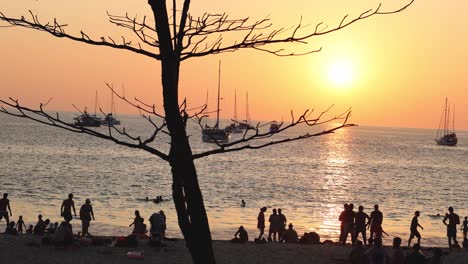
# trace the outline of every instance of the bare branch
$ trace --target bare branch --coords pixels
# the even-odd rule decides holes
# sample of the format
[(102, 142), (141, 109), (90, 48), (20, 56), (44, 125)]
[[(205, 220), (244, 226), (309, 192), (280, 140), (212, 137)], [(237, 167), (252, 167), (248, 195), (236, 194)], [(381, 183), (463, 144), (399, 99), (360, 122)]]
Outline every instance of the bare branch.
[[(259, 130), (267, 125), (266, 124), (262, 125), (260, 123), (254, 128), (247, 129), (244, 133), (242, 138), (229, 143), (216, 143), (219, 148), (197, 154), (194, 154), (194, 158), (198, 158), (205, 157), (210, 155), (231, 152), (246, 149), (257, 149), (269, 146), (308, 138), (328, 134), (345, 127), (356, 126), (352, 124), (347, 123), (351, 114), (351, 108), (338, 115), (322, 120), (322, 117), (330, 111), (333, 105), (314, 118), (308, 118), (311, 111), (307, 110), (299, 117), (296, 120), (292, 111), (291, 112), (291, 122), (286, 125), (282, 122), (278, 125), (278, 130), (262, 132)], [(273, 135), (281, 133), (299, 125), (304, 124), (310, 127), (313, 127), (333, 122), (338, 120), (342, 121), (341, 125), (315, 133), (309, 133), (292, 138), (271, 141), (266, 143), (262, 142), (258, 144), (252, 144), (253, 142), (272, 137)]]
[[(132, 148), (141, 149), (157, 156), (164, 160), (168, 161), (168, 155), (152, 147), (148, 146), (148, 143), (154, 139), (153, 136), (143, 142), (141, 141), (140, 137), (134, 137), (128, 134), (124, 127), (122, 131), (115, 127), (109, 127), (108, 134), (103, 133), (95, 130), (80, 126), (76, 126), (61, 120), (58, 113), (53, 116), (44, 111), (43, 107), (46, 104), (40, 104), (40, 108), (36, 110), (21, 106), (18, 100), (10, 98), (10, 102), (0, 99), (1, 107), (0, 112), (13, 116), (27, 119), (50, 126), (60, 128), (71, 132), (91, 135), (100, 138), (112, 141), (117, 144)], [(119, 134), (136, 143), (121, 140), (113, 136), (112, 135), (111, 131), (115, 131)], [(7, 110), (4, 106), (17, 110), (15, 112)]]
[[(415, 0), (411, 0), (408, 4), (396, 10), (390, 11), (380, 11), (381, 3), (377, 8), (364, 11), (358, 16), (349, 20), (349, 15), (345, 15), (337, 26), (330, 29), (326, 26), (322, 28), (323, 22), (317, 24), (314, 31), (300, 34), (305, 28), (302, 24), (302, 17), (298, 24), (288, 35), (283, 36), (288, 30), (283, 28), (272, 30), (269, 34), (265, 34), (265, 29), (269, 29), (272, 26), (268, 18), (248, 24), (248, 18), (240, 19), (228, 19), (226, 14), (219, 15), (205, 14), (201, 17), (195, 20), (190, 17), (188, 25), (184, 35), (187, 37), (184, 47), (184, 52), (181, 53), (181, 61), (193, 57), (199, 57), (226, 52), (231, 52), (242, 49), (251, 48), (279, 56), (299, 56), (312, 53), (319, 52), (322, 47), (300, 53), (288, 52), (283, 49), (271, 49), (274, 44), (285, 43), (291, 43), (308, 44), (308, 41), (314, 37), (331, 33), (347, 27), (361, 20), (377, 15), (384, 15), (397, 13), (402, 11), (409, 7)], [(246, 31), (246, 33), (242, 39), (231, 44), (225, 44), (221, 43), (223, 33), (235, 32)], [(207, 39), (215, 39), (215, 41), (206, 44)]]
[[(16, 26), (33, 29), (40, 31), (46, 32), (56, 37), (61, 38), (65, 38), (84, 43), (92, 45), (109, 47), (119, 49), (127, 50), (159, 60), (161, 55), (142, 49), (140, 45), (132, 46), (130, 42), (125, 42), (125, 39), (122, 43), (118, 44), (110, 38), (102, 37), (98, 40), (91, 39), (88, 35), (81, 31), (79, 37), (68, 34), (65, 31), (66, 24), (60, 24), (54, 19), (53, 26), (49, 23), (44, 24), (40, 22), (37, 16), (30, 11), (31, 20), (27, 20), (26, 18), (22, 17), (18, 19), (5, 16), (1, 11), (0, 14), (0, 21), (4, 21), (8, 23), (12, 26)], [(145, 43), (150, 44), (146, 42), (146, 40)]]

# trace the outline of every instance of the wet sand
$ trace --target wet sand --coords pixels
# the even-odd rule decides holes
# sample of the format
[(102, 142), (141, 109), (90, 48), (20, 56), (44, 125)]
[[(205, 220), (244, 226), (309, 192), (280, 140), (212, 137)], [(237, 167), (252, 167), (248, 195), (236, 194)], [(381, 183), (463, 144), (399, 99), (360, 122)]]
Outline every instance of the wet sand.
[[(158, 248), (149, 247), (143, 239), (136, 248), (125, 248), (106, 246), (82, 246), (69, 249), (57, 249), (52, 246), (41, 245), (40, 239), (34, 236), (22, 236), (18, 237), (5, 235), (0, 235), (0, 263), (17, 264), (47, 264), (52, 263), (69, 264), (85, 264), (138, 263), (191, 263), (190, 255), (184, 244), (184, 240), (164, 241), (164, 247)], [(348, 256), (351, 250), (351, 246), (327, 245), (312, 245), (271, 243), (260, 245), (250, 242), (246, 244), (233, 244), (227, 241), (214, 241), (213, 245), (216, 257), (218, 263), (234, 264), (243, 263), (293, 263), (297, 264), (306, 263), (348, 263)], [(457, 264), (468, 264), (468, 251), (460, 250), (444, 256), (444, 263)], [(144, 253), (144, 260), (130, 259), (125, 255), (130, 251), (139, 251)], [(424, 252), (427, 256), (432, 256), (427, 248)], [(391, 247), (386, 247), (387, 252), (391, 253)], [(449, 252), (445, 248), (443, 252)]]

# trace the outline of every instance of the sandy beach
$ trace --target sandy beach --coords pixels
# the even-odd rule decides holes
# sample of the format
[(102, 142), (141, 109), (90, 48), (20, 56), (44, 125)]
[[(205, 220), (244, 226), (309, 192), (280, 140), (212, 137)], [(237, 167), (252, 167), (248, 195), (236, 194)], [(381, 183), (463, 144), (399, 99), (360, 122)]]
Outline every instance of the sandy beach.
[[(164, 241), (164, 247), (158, 248), (149, 247), (146, 240), (141, 240), (137, 248), (125, 248), (106, 246), (82, 246), (69, 249), (57, 249), (52, 246), (42, 245), (39, 238), (34, 236), (16, 236), (0, 235), (0, 263), (17, 264), (48, 264), (52, 263), (69, 264), (88, 264), (99, 263), (103, 264), (118, 263), (191, 263), (190, 255), (184, 244), (184, 240)], [(274, 263), (316, 263), (320, 264), (331, 263), (348, 263), (348, 256), (352, 248), (351, 246), (326, 245), (322, 244), (318, 245), (287, 244), (273, 243), (258, 245), (251, 242), (244, 244), (234, 244), (227, 241), (213, 241), (217, 263)], [(468, 251), (464, 250), (449, 253), (444, 249), (447, 254), (444, 257), (444, 263), (457, 264), (468, 264)], [(129, 259), (126, 254), (132, 251), (144, 252), (144, 260)], [(423, 249), (426, 255), (431, 256), (430, 249)], [(391, 247), (386, 247), (387, 252), (391, 253)]]

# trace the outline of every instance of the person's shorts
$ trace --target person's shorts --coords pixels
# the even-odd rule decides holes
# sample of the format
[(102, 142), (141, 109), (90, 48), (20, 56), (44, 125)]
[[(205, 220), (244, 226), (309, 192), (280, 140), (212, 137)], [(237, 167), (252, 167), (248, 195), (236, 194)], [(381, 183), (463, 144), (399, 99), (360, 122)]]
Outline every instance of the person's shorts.
[(360, 226), (362, 225), (356, 225), (355, 230), (356, 233), (365, 233), (366, 231), (366, 226), (364, 225)]
[(410, 235), (410, 239), (415, 238), (413, 237), (421, 238), (421, 237), (420, 233), (416, 230), (409, 230), (411, 231)]
[(7, 218), (8, 216), (8, 212), (6, 211), (0, 211), (0, 219), (5, 218), (3, 217)]
[(64, 220), (68, 222), (72, 220), (73, 218), (72, 214), (67, 212), (64, 212), (63, 215)]
[(447, 237), (456, 237), (457, 230), (456, 227), (447, 227)]

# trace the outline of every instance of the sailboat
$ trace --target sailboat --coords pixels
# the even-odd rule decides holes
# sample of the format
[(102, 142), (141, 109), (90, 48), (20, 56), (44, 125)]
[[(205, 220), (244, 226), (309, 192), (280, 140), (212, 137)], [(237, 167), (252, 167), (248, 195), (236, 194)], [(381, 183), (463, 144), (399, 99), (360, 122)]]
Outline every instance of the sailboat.
[[(240, 128), (238, 124), (234, 122), (227, 126), (225, 127), (225, 131), (229, 132), (230, 133), (242, 133), (245, 131), (241, 128)], [(237, 120), (237, 100), (236, 91), (235, 89), (234, 110), (234, 116), (232, 120), (234, 121)]]
[(100, 127), (101, 123), (101, 119), (97, 114), (97, 101), (98, 95), (96, 90), (95, 101), (95, 110), (94, 114), (89, 114), (85, 108), (84, 112), (79, 116), (74, 118), (75, 122), (71, 124), (74, 126), (81, 127)]
[(242, 122), (238, 122), (238, 127), (241, 129), (256, 129), (251, 125), (249, 124), (250, 118), (249, 108), (248, 97), (248, 92), (246, 92), (246, 119), (241, 121), (244, 121)]
[(443, 109), (443, 114), (439, 123), (439, 127), (437, 133), (435, 141), (436, 141), (438, 145), (453, 146), (457, 144), (458, 140), (454, 128), (455, 114), (453, 110), (452, 127), (451, 131), (450, 129), (450, 105), (449, 107), (448, 102), (447, 98), (446, 98), (444, 110)]
[(224, 130), (219, 128), (219, 118), (220, 106), (219, 108), (220, 100), (220, 89), (221, 67), (221, 61), (219, 61), (218, 82), (217, 108), (217, 110), (216, 123), (214, 127), (209, 127), (209, 126), (205, 124), (205, 126), (202, 130), (202, 138), (203, 142), (217, 142), (226, 143), (228, 142), (230, 137), (230, 133)]
[(110, 113), (106, 115), (106, 117), (102, 120), (101, 121), (101, 125), (110, 126), (120, 125), (121, 123), (120, 121), (115, 118), (113, 114), (115, 113), (114, 94), (113, 89), (111, 92), (111, 108), (110, 106), (111, 111)]

